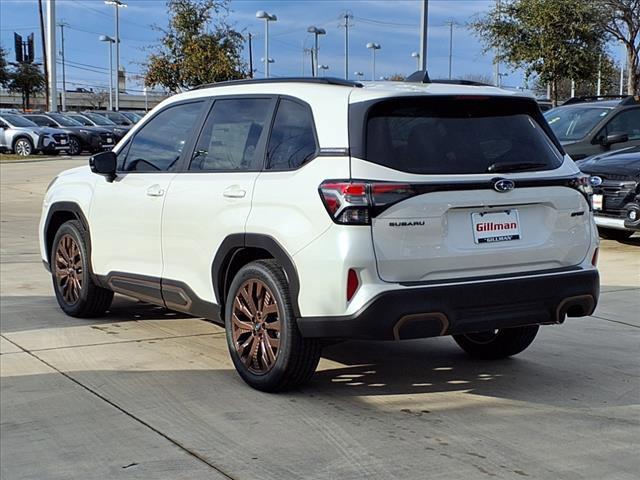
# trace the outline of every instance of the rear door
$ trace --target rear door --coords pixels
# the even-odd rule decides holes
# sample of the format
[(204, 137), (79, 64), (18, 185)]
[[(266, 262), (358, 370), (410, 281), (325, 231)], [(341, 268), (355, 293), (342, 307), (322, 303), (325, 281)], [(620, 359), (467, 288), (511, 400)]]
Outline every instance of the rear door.
[(546, 270), (576, 265), (584, 259), (590, 244), (589, 208), (584, 196), (575, 189), (567, 187), (563, 178), (578, 171), (572, 163), (564, 162), (561, 153), (547, 134), (548, 128), (537, 110), (525, 99), (502, 100), (489, 97), (404, 98), (383, 101), (367, 109), (362, 148), (351, 148), (361, 158), (352, 158), (352, 178), (382, 181), (382, 186), (371, 186), (373, 201), (383, 205), (372, 218), (372, 234), (379, 276), (388, 282), (420, 282)]
[[(232, 234), (243, 234), (250, 211), (255, 181), (263, 164), (266, 140), (276, 99), (269, 96), (216, 98), (208, 115), (190, 159), (187, 170), (176, 175), (169, 188), (163, 214), (162, 229), (164, 269), (163, 276), (163, 290), (173, 281), (184, 283), (201, 299), (209, 302), (220, 303), (214, 296), (212, 281), (212, 265), (215, 254), (226, 237)], [(166, 292), (165, 301), (172, 292)]]

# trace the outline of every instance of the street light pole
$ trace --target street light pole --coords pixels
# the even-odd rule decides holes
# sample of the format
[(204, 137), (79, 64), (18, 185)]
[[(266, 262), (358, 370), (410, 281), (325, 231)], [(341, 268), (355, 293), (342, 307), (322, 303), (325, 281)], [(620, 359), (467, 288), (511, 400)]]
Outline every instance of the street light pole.
[(112, 45), (115, 41), (114, 39), (106, 35), (101, 35), (98, 40), (105, 42), (109, 42), (109, 110), (112, 111), (113, 109), (113, 76), (112, 53)]
[(452, 77), (452, 53), (453, 35), (453, 31), (454, 25), (457, 25), (457, 21), (456, 23), (453, 19), (448, 21), (444, 24), (449, 26), (449, 63), (448, 78), (451, 79)]
[(349, 11), (346, 11), (343, 16), (345, 22), (343, 26), (345, 29), (345, 62), (344, 66), (345, 70), (345, 79), (349, 80), (349, 26), (350, 28), (349, 20), (353, 18), (353, 14)]
[(325, 29), (314, 26), (311, 26), (306, 30), (310, 33), (314, 34), (314, 46), (313, 65), (313, 69), (312, 76), (318, 76), (318, 66), (319, 62), (318, 58), (319, 48), (319, 43), (318, 39), (319, 35), (325, 35), (326, 33)]
[(121, 0), (105, 0), (104, 4), (110, 5), (114, 5), (115, 9), (115, 51), (116, 49), (115, 58), (115, 73), (116, 77), (115, 86), (115, 110), (118, 111), (119, 109), (119, 66), (120, 68), (119, 59), (119, 48), (120, 44), (119, 27), (119, 8), (125, 8), (128, 6)]
[(412, 52), (410, 56), (416, 59), (417, 65), (416, 65), (418, 72), (421, 68), (421, 65), (420, 54), (417, 52)]
[(62, 95), (61, 99), (62, 107), (61, 107), (63, 112), (66, 111), (66, 86), (65, 63), (65, 51), (64, 32), (64, 28), (67, 24), (61, 21), (58, 25), (61, 30), (61, 50), (62, 72)]
[(265, 78), (269, 78), (269, 41), (269, 21), (277, 21), (277, 16), (269, 14), (265, 11), (256, 11), (256, 18), (265, 20), (265, 52), (263, 60), (264, 62)]
[(56, 67), (56, 35), (55, 28), (56, 24), (55, 17), (55, 0), (47, 0), (47, 57), (49, 64), (48, 72), (49, 76), (48, 80), (49, 96), (50, 103), (49, 110), (54, 112), (58, 110), (57, 82)]
[(428, 24), (428, 0), (422, 0), (421, 30), (420, 43), (420, 54), (421, 66), (420, 70), (425, 71), (427, 70), (427, 46)]
[(371, 80), (373, 81), (375, 80), (376, 60), (376, 50), (379, 50), (381, 47), (381, 45), (377, 43), (373, 42), (370, 42), (366, 44), (366, 48), (371, 49), (372, 51), (372, 76)]

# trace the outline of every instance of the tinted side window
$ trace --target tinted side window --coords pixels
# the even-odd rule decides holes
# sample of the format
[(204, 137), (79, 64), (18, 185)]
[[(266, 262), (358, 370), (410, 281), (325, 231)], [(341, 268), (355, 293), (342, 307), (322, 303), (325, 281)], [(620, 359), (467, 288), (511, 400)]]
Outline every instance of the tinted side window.
[(267, 169), (295, 169), (314, 157), (317, 150), (312, 113), (308, 106), (286, 99), (281, 99), (278, 107), (267, 150)]
[(30, 120), (37, 124), (37, 125), (46, 127), (47, 126), (55, 126), (55, 125), (52, 121), (47, 119), (46, 117), (38, 116), (29, 116), (31, 117), (26, 117)]
[(269, 119), (271, 107), (271, 99), (238, 98), (217, 100), (207, 118), (192, 158), (189, 170), (196, 171), (212, 171), (249, 170), (258, 168), (260, 163), (259, 141)]
[(175, 169), (183, 148), (194, 130), (204, 102), (193, 102), (169, 107), (161, 112), (144, 125), (136, 134), (131, 143), (122, 170), (127, 171), (170, 171)]
[(640, 139), (640, 108), (636, 108), (621, 112), (613, 118), (606, 127), (607, 133), (609, 135), (616, 133), (626, 133), (631, 141)]

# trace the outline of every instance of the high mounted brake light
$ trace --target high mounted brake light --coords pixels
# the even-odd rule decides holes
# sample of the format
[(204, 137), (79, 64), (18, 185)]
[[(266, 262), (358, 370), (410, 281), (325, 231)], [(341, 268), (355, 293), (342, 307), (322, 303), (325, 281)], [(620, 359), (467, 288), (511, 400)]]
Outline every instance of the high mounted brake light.
[(322, 183), (319, 188), (319, 193), (328, 212), (334, 221), (339, 224), (362, 225), (370, 224), (372, 215), (383, 208), (414, 195), (416, 193), (410, 184), (399, 183), (364, 181), (348, 181), (330, 180)]

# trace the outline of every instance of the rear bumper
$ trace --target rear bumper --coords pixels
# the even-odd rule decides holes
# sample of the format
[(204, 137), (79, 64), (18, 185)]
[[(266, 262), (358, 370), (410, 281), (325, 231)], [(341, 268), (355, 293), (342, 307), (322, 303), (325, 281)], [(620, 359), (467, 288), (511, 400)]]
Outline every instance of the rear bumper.
[(591, 315), (595, 309), (599, 294), (599, 276), (596, 269), (574, 271), (566, 273), (448, 285), (443, 285), (393, 290), (379, 294), (354, 315), (337, 317), (303, 317), (298, 319), (299, 329), (304, 337), (366, 339), (385, 340), (419, 338), (467, 333), (536, 324), (552, 324), (564, 322), (565, 316), (577, 317)]

